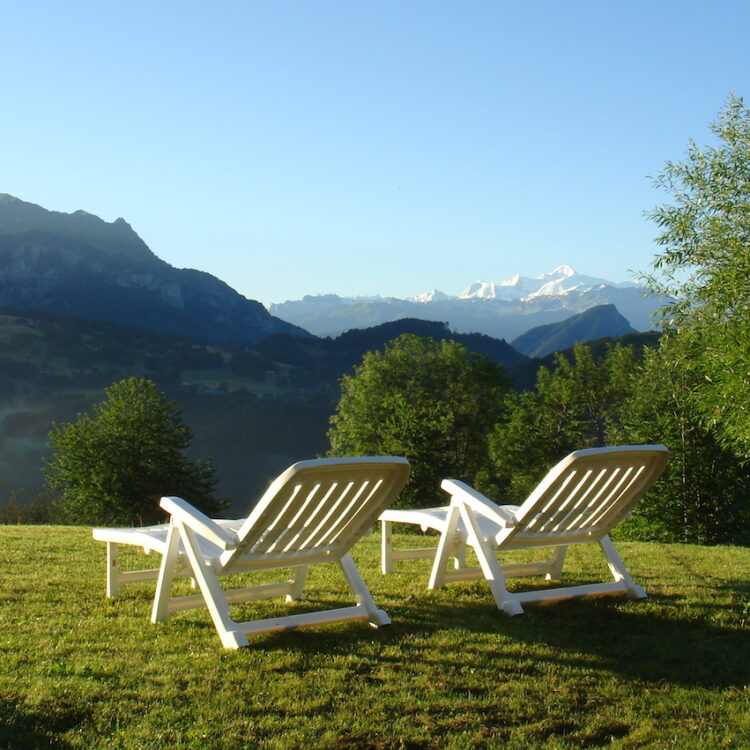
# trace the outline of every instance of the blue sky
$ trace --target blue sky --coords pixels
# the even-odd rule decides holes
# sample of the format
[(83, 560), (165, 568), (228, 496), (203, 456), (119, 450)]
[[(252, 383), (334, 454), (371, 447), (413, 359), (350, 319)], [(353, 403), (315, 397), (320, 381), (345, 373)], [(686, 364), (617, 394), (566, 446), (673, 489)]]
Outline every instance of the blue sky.
[(123, 216), (157, 255), (174, 265), (213, 272), (248, 297), (270, 303), (318, 293), (412, 295), (434, 288), (456, 294), (475, 280), (499, 281), (513, 274), (538, 275), (566, 262), (586, 274), (622, 281), (651, 265), (656, 230), (643, 213), (666, 199), (648, 181), (667, 161), (682, 158), (689, 140), (710, 141), (708, 127), (730, 92), (750, 99), (749, 8), (748, 0), (704, 2), (685, 0), (475, 2), (349, 1), (140, 2), (1, 1), (0, 47), (5, 64), (0, 83), (0, 190), (57, 211), (85, 210), (111, 221)]

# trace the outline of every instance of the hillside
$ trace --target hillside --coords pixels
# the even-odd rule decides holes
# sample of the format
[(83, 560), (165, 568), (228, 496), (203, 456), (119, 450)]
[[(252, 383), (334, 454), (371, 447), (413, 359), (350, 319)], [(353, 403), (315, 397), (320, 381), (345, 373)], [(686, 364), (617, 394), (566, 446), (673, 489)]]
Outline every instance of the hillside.
[[(504, 365), (515, 388), (532, 388), (540, 365), (551, 366), (553, 357), (529, 359), (504, 342), (479, 334), (452, 334), (444, 323), (406, 320), (349, 332), (331, 340), (306, 336), (270, 335), (254, 348), (237, 344), (212, 345), (194, 337), (170, 335), (135, 327), (45, 312), (0, 308), (0, 504), (11, 497), (26, 503), (41, 490), (43, 458), (48, 457), (47, 436), (53, 421), (68, 422), (103, 398), (104, 387), (131, 375), (149, 377), (179, 405), (194, 436), (191, 458), (213, 458), (220, 481), (218, 494), (238, 508), (250, 492), (263, 487), (279, 470), (295, 460), (313, 457), (328, 450), (326, 434), (338, 396), (338, 380), (360, 363), (365, 352), (379, 349), (402, 333), (453, 340)], [(629, 334), (618, 340), (639, 347), (655, 345), (657, 334)], [(589, 343), (599, 352), (615, 339), (607, 338)]]
[[(26, 503), (41, 490), (43, 458), (48, 457), (47, 436), (53, 421), (68, 422), (103, 398), (104, 389), (113, 382), (132, 375), (148, 377), (178, 403), (195, 438), (189, 455), (194, 458), (213, 458), (220, 482), (217, 494), (239, 508), (249, 494), (262, 488), (277, 472), (294, 461), (319, 455), (327, 450), (326, 430), (338, 396), (338, 379), (352, 370), (366, 351), (382, 348), (386, 342), (405, 332), (442, 338), (453, 337), (443, 324), (406, 320), (369, 330), (353, 331), (336, 339), (280, 335), (269, 336), (255, 348), (237, 344), (211, 345), (198, 338), (167, 334), (131, 326), (45, 312), (0, 308), (0, 503), (11, 497)], [(523, 365), (529, 361), (506, 343), (478, 335), (455, 337), (470, 348), (506, 364)]]
[(388, 342), (404, 333), (442, 340), (449, 339), (457, 341), (473, 352), (484, 355), (496, 362), (507, 367), (525, 364), (529, 359), (511, 347), (507, 342), (479, 334), (457, 334), (449, 330), (445, 323), (411, 319), (404, 319), (366, 328), (350, 330), (334, 338), (304, 338), (286, 335), (272, 335), (260, 342), (257, 348), (258, 352), (275, 361), (298, 368), (294, 377), (303, 379), (297, 383), (308, 388), (320, 384), (335, 385), (342, 374), (348, 373), (359, 363), (366, 352), (381, 349)]
[(308, 334), (303, 329), (271, 316), (260, 303), (243, 297), (222, 281), (207, 273), (190, 269), (176, 269), (157, 257), (123, 219), (108, 223), (83, 211), (68, 214), (50, 211), (6, 194), (0, 194), (0, 305), (24, 309), (49, 311), (136, 326), (167, 333), (198, 336), (210, 341), (254, 343), (273, 333)]
[(37, 311), (20, 311), (0, 308), (0, 503), (11, 497), (22, 503), (30, 501), (41, 490), (43, 460), (48, 457), (47, 436), (53, 422), (68, 422), (103, 398), (104, 388), (116, 381), (132, 375), (149, 377), (179, 405), (194, 436), (190, 455), (194, 458), (213, 457), (219, 481), (218, 495), (240, 505), (249, 492), (261, 488), (268, 479), (292, 461), (316, 455), (326, 449), (325, 433), (333, 404), (328, 395), (302, 394), (290, 384), (292, 370), (241, 346), (216, 347), (194, 338), (169, 335), (128, 326)]
[(608, 337), (615, 337), (636, 332), (618, 311), (614, 305), (600, 305), (562, 321), (533, 328), (515, 339), (511, 344), (514, 349), (530, 357), (540, 358), (557, 351), (570, 348), (577, 342), (585, 342)]
[[(542, 367), (553, 368), (558, 355), (566, 357), (570, 360), (573, 356), (573, 347), (561, 351), (550, 353), (543, 357), (530, 359), (526, 362), (509, 368), (508, 374), (516, 390), (531, 390), (535, 387), (538, 370)], [(591, 341), (587, 341), (586, 345), (590, 347), (595, 357), (600, 358), (604, 356), (609, 348), (617, 344), (633, 347), (637, 358), (641, 357), (644, 349), (658, 346), (660, 334), (654, 331), (627, 334), (617, 337), (605, 337)]]

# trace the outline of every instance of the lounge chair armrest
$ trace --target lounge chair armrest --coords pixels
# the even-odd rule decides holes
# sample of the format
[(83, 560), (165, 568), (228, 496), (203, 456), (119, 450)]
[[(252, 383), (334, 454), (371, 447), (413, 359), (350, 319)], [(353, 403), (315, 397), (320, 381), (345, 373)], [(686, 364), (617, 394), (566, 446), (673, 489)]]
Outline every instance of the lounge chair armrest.
[(514, 514), (497, 505), (480, 493), (460, 480), (446, 479), (441, 482), (441, 488), (450, 495), (470, 507), (476, 512), (505, 528), (516, 526), (516, 518)]
[(218, 525), (211, 519), (182, 498), (171, 496), (173, 497), (161, 497), (160, 506), (171, 515), (173, 519), (178, 520), (199, 534), (224, 550), (230, 550), (236, 548), (238, 540), (234, 533)]

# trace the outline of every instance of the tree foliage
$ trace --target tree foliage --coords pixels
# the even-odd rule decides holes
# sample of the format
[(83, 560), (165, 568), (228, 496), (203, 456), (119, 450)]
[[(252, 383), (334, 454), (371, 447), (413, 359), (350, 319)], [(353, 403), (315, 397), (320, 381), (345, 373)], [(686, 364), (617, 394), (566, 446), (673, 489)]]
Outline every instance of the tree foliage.
[(729, 543), (750, 544), (750, 471), (727, 449), (719, 443), (713, 430), (697, 417), (691, 398), (700, 382), (690, 363), (692, 353), (679, 336), (664, 337), (659, 349), (647, 351), (634, 379), (631, 396), (625, 401), (618, 422), (611, 429), (611, 442), (638, 444), (661, 443), (670, 447), (670, 460), (664, 475), (654, 488), (641, 500), (628, 524), (627, 534), (642, 540), (673, 541), (706, 544)]
[(411, 480), (399, 500), (404, 507), (440, 504), (443, 500), (438, 489), (442, 478), (453, 477), (471, 482), (486, 463), (486, 435), (501, 414), (504, 399), (509, 387), (503, 375), (502, 367), (450, 340), (441, 341), (405, 334), (386, 345), (385, 350), (367, 353), (353, 375), (343, 377), (341, 382), (342, 394), (328, 434), (331, 446), (330, 455), (402, 455), (408, 458), (412, 467)]
[(689, 354), (682, 364), (692, 372), (692, 402), (706, 424), (716, 429), (718, 437), (744, 459), (750, 457), (750, 285), (750, 113), (740, 97), (730, 97), (712, 127), (718, 144), (701, 148), (691, 141), (685, 161), (667, 164), (656, 180), (657, 186), (671, 194), (674, 202), (656, 208), (650, 215), (662, 231), (656, 240), (662, 249), (654, 261), (655, 275), (649, 282), (675, 297), (675, 303), (665, 311), (667, 324), (675, 329), (681, 340), (681, 350)]
[(644, 350), (641, 361), (636, 361), (632, 348), (616, 345), (598, 358), (587, 345), (577, 344), (571, 355), (557, 353), (553, 369), (540, 368), (535, 390), (510, 397), (506, 417), (492, 430), (487, 443), (492, 466), (481, 488), (500, 503), (521, 503), (551, 466), (570, 452), (587, 447), (624, 444), (665, 444), (670, 450), (670, 461), (664, 476), (640, 502), (629, 521), (617, 532), (637, 539), (708, 544), (727, 543), (750, 544), (750, 471), (717, 439), (713, 430), (696, 414), (692, 396), (701, 383), (689, 362), (692, 352), (679, 335), (663, 335), (660, 347)]
[(519, 503), (555, 463), (574, 450), (607, 444), (608, 427), (615, 420), (620, 405), (629, 391), (634, 355), (632, 348), (618, 345), (610, 348), (603, 357), (594, 357), (591, 347), (578, 343), (569, 357), (562, 353), (556, 354), (552, 369), (543, 367), (537, 372), (536, 390), (510, 395), (504, 417), (494, 428), (489, 436), (488, 445), (491, 468), (482, 478), (482, 485), (498, 502)]
[(64, 520), (71, 523), (137, 525), (157, 522), (162, 516), (157, 500), (164, 495), (178, 495), (188, 500), (206, 513), (215, 513), (223, 507), (213, 496), (213, 467), (209, 461), (191, 462), (183, 455), (191, 440), (191, 434), (182, 421), (176, 406), (160, 393), (153, 382), (144, 378), (130, 377), (106, 388), (106, 399), (93, 407), (94, 415), (80, 414), (74, 423), (55, 424), (49, 436), (53, 457), (45, 470), (48, 488), (63, 492), (57, 506)]

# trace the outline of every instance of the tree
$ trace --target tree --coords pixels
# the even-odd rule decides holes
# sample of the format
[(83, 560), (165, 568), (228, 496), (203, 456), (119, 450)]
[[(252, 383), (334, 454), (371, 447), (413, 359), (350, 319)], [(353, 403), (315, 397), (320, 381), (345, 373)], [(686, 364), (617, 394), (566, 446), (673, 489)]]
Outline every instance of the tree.
[(659, 349), (646, 351), (634, 378), (631, 396), (623, 404), (620, 423), (612, 430), (613, 441), (624, 443), (662, 443), (670, 449), (670, 460), (661, 480), (639, 503), (623, 531), (636, 539), (707, 544), (731, 543), (750, 544), (750, 470), (717, 440), (715, 432), (698, 417), (692, 404), (694, 391), (701, 386), (700, 377), (691, 365), (693, 354), (691, 345), (685, 346), (682, 335), (666, 335)]
[(505, 395), (509, 389), (501, 366), (451, 340), (442, 341), (405, 334), (386, 345), (385, 351), (368, 352), (353, 374), (341, 379), (342, 394), (328, 434), (331, 446), (329, 455), (402, 455), (408, 458), (412, 467), (411, 480), (399, 500), (403, 507), (440, 504), (439, 482), (445, 477), (454, 477), (471, 482), (487, 462), (486, 439), (488, 431), (501, 415)]
[(164, 495), (181, 495), (206, 513), (215, 514), (224, 506), (213, 497), (213, 466), (207, 461), (191, 462), (183, 455), (191, 440), (191, 434), (182, 421), (176, 405), (159, 392), (153, 382), (144, 378), (131, 377), (114, 384), (105, 391), (106, 399), (93, 407), (94, 417), (82, 413), (74, 423), (54, 424), (49, 436), (53, 457), (45, 470), (47, 487), (63, 492), (56, 505), (64, 521), (83, 524), (138, 525), (157, 522), (162, 515), (158, 507), (158, 499)]
[(538, 372), (535, 391), (510, 395), (504, 417), (493, 429), (488, 440), (488, 449), (491, 462), (490, 472), (481, 477), (480, 486), (499, 502), (519, 503), (556, 462), (572, 451), (607, 444), (609, 426), (616, 421), (619, 407), (630, 388), (630, 377), (635, 357), (632, 348), (619, 345), (609, 348), (603, 357), (596, 358), (588, 345), (577, 343), (570, 356), (559, 352), (555, 355), (553, 368), (541, 367)]
[(692, 403), (707, 425), (715, 429), (720, 440), (742, 458), (750, 457), (750, 283), (750, 113), (740, 97), (730, 97), (711, 127), (718, 140), (718, 145), (701, 148), (691, 141), (685, 161), (667, 164), (655, 181), (657, 186), (671, 194), (675, 202), (655, 208), (650, 216), (662, 230), (656, 241), (663, 248), (654, 261), (655, 275), (647, 279), (654, 287), (675, 297), (675, 302), (665, 310), (665, 321), (681, 338), (681, 350), (689, 354), (682, 363), (693, 373)]

